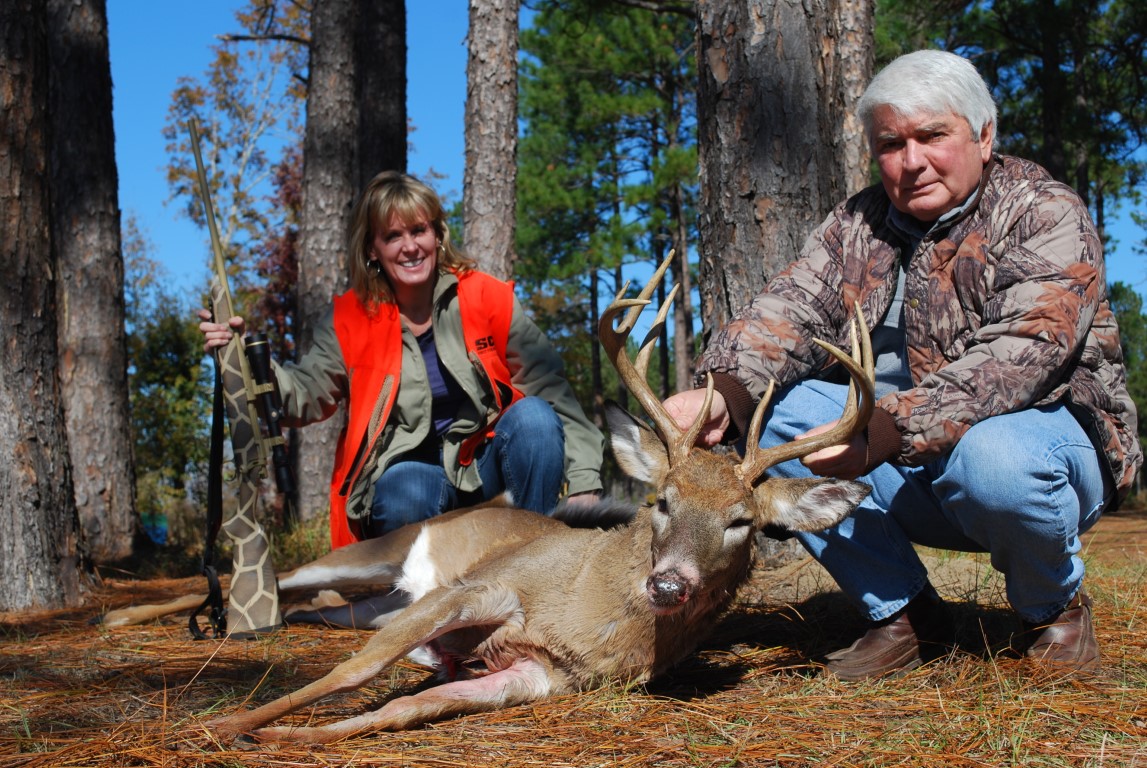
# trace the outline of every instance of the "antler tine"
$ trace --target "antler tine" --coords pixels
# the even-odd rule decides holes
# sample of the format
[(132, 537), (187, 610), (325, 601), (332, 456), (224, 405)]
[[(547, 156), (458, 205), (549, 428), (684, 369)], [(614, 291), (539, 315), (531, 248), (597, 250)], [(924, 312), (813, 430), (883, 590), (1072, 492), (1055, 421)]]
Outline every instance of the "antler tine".
[(711, 373), (706, 373), (706, 381), (705, 396), (700, 411), (686, 432), (676, 442), (667, 445), (670, 453), (670, 464), (675, 465), (684, 459), (695, 444), (701, 429), (708, 420), (715, 392), (715, 382)]
[[(678, 455), (682, 450), (687, 452), (689, 447), (680, 448), (684, 436), (648, 384), (646, 373), (652, 340), (656, 340), (656, 332), (647, 337), (638, 356), (637, 365), (628, 358), (626, 342), (642, 309), (650, 303), (649, 298), (664, 275), (674, 255), (671, 251), (635, 299), (622, 298), (627, 288), (621, 290), (610, 305), (604, 310), (600, 319), (598, 331), (599, 340), (626, 387), (634, 396), (651, 419), (670, 451), (671, 456)], [(658, 323), (663, 323), (671, 301), (666, 301), (653, 327), (658, 330)], [(614, 329), (614, 320), (624, 309), (627, 313)], [(676, 293), (676, 287), (671, 294), (671, 299)]]
[(749, 485), (755, 484), (766, 470), (785, 461), (806, 456), (826, 447), (847, 442), (866, 427), (874, 407), (874, 367), (869, 330), (857, 304), (856, 317), (852, 327), (852, 356), (848, 355), (830, 343), (814, 338), (814, 342), (826, 350), (848, 370), (851, 379), (843, 413), (835, 426), (826, 432), (766, 449), (758, 448), (764, 413), (774, 391), (774, 382), (770, 382), (768, 390), (754, 413), (747, 438), (746, 456), (740, 467), (741, 478)]
[[(668, 256), (659, 266), (653, 275), (635, 299), (623, 299), (632, 281), (627, 280), (616, 295), (607, 311), (617, 305), (622, 305), (630, 309), (617, 327), (617, 332), (628, 335), (632, 330), (643, 308), (650, 303), (649, 299), (664, 275), (676, 251), (671, 249)], [(663, 317), (659, 313), (659, 318)]]
[(751, 419), (747, 435), (745, 455), (742, 463), (738, 468), (738, 472), (744, 481), (751, 485), (767, 467), (764, 467), (750, 476), (746, 473), (754, 472), (753, 468), (759, 463), (762, 450), (760, 446), (760, 436), (763, 424), (763, 418), (774, 393), (776, 384), (775, 380), (770, 380), (765, 393), (755, 409)]
[(644, 379), (647, 372), (649, 362), (656, 342), (666, 321), (667, 315), (673, 303), (680, 288), (680, 284), (675, 284), (659, 310), (655, 320), (640, 347), (635, 360), (635, 367)]

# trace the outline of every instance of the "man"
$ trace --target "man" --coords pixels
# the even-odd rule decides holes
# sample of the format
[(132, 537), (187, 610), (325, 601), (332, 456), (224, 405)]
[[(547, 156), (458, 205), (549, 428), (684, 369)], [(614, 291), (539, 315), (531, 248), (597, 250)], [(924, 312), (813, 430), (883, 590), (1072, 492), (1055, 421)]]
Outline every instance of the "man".
[[(853, 645), (828, 655), (826, 669), (843, 680), (858, 680), (905, 672), (942, 653), (953, 642), (953, 624), (912, 545), (990, 553), (992, 565), (1005, 575), (1008, 599), (1025, 624), (1025, 653), (1040, 662), (1089, 671), (1099, 664), (1090, 600), (1084, 590), (1079, 535), (1125, 495), (1142, 460), (1136, 433), (1136, 412), (1127, 391), (1117, 326), (1108, 302), (1100, 240), (1078, 195), (1031, 162), (992, 153), (997, 111), (985, 83), (968, 60), (942, 51), (920, 51), (897, 58), (875, 78), (857, 105), (883, 181), (840, 204), (810, 238), (797, 259), (716, 336), (702, 358), (698, 375), (713, 373), (718, 393), (698, 443), (709, 445), (743, 436), (753, 405), (773, 378), (780, 388), (761, 441), (770, 446), (822, 428), (840, 413), (846, 392), (812, 338), (846, 344), (855, 301), (873, 330), (878, 402), (867, 431), (848, 444), (775, 467), (777, 474), (863, 478), (874, 490), (847, 520), (822, 534), (795, 534), (868, 618), (871, 627)], [(702, 389), (669, 397), (665, 406), (684, 427), (701, 410)]]

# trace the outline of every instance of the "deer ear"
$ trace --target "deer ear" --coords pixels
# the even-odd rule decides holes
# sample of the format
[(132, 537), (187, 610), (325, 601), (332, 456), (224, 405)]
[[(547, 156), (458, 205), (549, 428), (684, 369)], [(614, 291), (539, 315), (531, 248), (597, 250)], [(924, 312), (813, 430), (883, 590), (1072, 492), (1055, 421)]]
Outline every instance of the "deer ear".
[(794, 531), (820, 531), (838, 524), (867, 496), (871, 489), (868, 485), (861, 482), (819, 478), (770, 478), (758, 486), (754, 494), (757, 501), (761, 526), (770, 524)]
[(610, 432), (610, 444), (617, 462), (624, 472), (634, 479), (655, 485), (660, 485), (668, 470), (668, 457), (666, 448), (653, 430), (630, 414), (613, 401), (609, 400), (605, 404), (605, 414)]

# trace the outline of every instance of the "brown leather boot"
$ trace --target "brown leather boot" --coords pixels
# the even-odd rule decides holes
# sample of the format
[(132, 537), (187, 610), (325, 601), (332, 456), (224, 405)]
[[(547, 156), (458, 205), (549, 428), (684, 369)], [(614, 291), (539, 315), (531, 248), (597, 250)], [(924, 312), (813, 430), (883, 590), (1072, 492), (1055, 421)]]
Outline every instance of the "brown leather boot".
[(1092, 618), (1092, 601), (1081, 588), (1061, 612), (1047, 622), (1037, 625), (1025, 622), (1028, 637), (1033, 638), (1025, 653), (1026, 657), (1048, 664), (1061, 665), (1065, 668), (1092, 672), (1100, 666), (1100, 656)]
[(907, 606), (892, 618), (875, 624), (850, 647), (827, 654), (826, 670), (841, 680), (854, 681), (890, 676), (898, 676), (948, 652), (954, 643), (955, 628), (946, 606), (929, 583), (923, 591), (909, 602)]

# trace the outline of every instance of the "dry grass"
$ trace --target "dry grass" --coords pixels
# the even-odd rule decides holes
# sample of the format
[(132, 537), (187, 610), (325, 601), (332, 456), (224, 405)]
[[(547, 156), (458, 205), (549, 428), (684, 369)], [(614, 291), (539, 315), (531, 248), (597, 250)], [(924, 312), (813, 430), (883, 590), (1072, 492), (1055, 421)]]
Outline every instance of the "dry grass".
[[(1147, 766), (1147, 615), (1145, 611), (1147, 517), (1106, 519), (1090, 537), (1088, 588), (1096, 602), (1104, 668), (1098, 675), (1076, 678), (1053, 675), (1011, 655), (1007, 642), (1016, 625), (1002, 597), (1000, 581), (980, 557), (930, 556), (938, 588), (954, 602), (962, 628), (962, 649), (951, 658), (895, 680), (850, 685), (822, 678), (808, 661), (851, 640), (861, 624), (816, 565), (804, 560), (780, 570), (758, 570), (705, 649), (664, 679), (644, 688), (613, 687), (396, 734), (378, 734), (323, 747), (225, 747), (212, 743), (196, 725), (209, 715), (264, 701), (318, 677), (365, 642), (362, 633), (293, 627), (257, 642), (191, 642), (183, 618), (157, 625), (106, 631), (86, 623), (99, 607), (80, 612), (0, 617), (0, 766), (48, 767), (161, 766), (578, 766)], [(403, 666), (365, 690), (332, 698), (289, 722), (323, 721), (379, 706), (392, 692), (420, 686), (427, 673), (416, 666)], [(107, 605), (152, 601), (202, 587), (199, 579), (107, 583), (98, 597)]]

